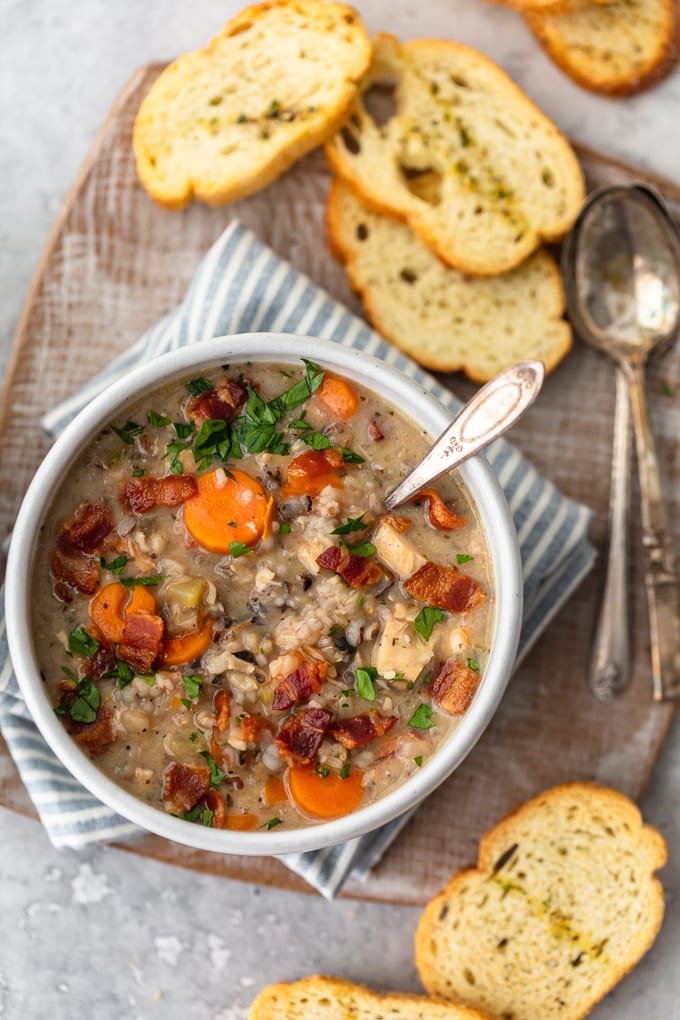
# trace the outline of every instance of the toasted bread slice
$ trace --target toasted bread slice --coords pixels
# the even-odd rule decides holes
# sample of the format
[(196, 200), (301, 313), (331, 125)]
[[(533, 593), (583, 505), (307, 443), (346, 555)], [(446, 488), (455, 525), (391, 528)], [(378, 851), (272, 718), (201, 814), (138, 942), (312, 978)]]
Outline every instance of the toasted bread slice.
[(494, 0), (503, 5), (512, 7), (522, 13), (551, 13), (562, 12), (575, 9), (593, 3), (597, 5), (605, 5), (610, 3), (617, 2), (617, 0)]
[(215, 205), (239, 199), (267, 185), (299, 158), (334, 133), (343, 120), (356, 92), (355, 84), (371, 63), (372, 45), (357, 13), (351, 7), (322, 0), (275, 0), (247, 8), (230, 21), (205, 49), (185, 54), (168, 66), (153, 84), (136, 117), (133, 139), (139, 177), (152, 198), (168, 208), (179, 209), (193, 197)]
[(653, 874), (666, 862), (666, 845), (659, 832), (643, 823), (637, 807), (620, 793), (593, 785), (575, 783), (557, 787), (537, 796), (489, 831), (482, 839), (478, 867), (455, 874), (445, 889), (427, 906), (416, 932), (416, 965), (429, 994), (462, 999), (501, 1017), (519, 1020), (579, 1020), (632, 968), (652, 945), (665, 913), (662, 887)]
[(444, 264), (418, 238), (409, 226), (368, 210), (342, 181), (336, 178), (330, 190), (327, 208), (327, 228), (331, 250), (345, 263), (351, 286), (361, 295), (368, 318), (385, 337), (422, 364), (437, 371), (463, 370), (471, 379), (484, 383), (504, 367), (529, 357), (542, 360), (549, 372), (571, 348), (571, 329), (562, 317), (565, 303), (560, 273), (552, 257), (543, 249), (532, 254), (520, 267), (500, 276), (483, 279), (469, 278)]
[(568, 142), (501, 69), (479, 53), (462, 44), (437, 40), (415, 40), (402, 45), (393, 36), (381, 35), (377, 37), (375, 60), (362, 86), (363, 92), (384, 81), (395, 83), (395, 112), (381, 125), (369, 114), (366, 103), (358, 99), (346, 125), (325, 147), (332, 167), (366, 203), (389, 215), (406, 220), (425, 243), (454, 268), (473, 275), (492, 276), (515, 267), (538, 247), (542, 239), (557, 239), (570, 229), (584, 197), (583, 177), (576, 157)]
[(388, 1017), (392, 1020), (492, 1020), (488, 1014), (467, 1005), (435, 1001), (421, 996), (398, 994), (378, 994), (358, 985), (330, 977), (314, 976), (291, 983), (280, 983), (265, 988), (251, 1005), (247, 1020), (349, 1020), (384, 1020)]
[(554, 13), (523, 10), (527, 23), (552, 60), (571, 78), (586, 89), (614, 96), (628, 95), (648, 89), (671, 71), (680, 51), (680, 16), (676, 0), (616, 0), (605, 5), (591, 1), (572, 10)]

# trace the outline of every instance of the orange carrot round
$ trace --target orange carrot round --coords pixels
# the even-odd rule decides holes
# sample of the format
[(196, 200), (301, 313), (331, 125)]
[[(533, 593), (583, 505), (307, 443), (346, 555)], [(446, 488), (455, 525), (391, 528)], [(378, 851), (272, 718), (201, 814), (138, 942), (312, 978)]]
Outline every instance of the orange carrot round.
[(263, 791), (263, 802), (268, 806), (287, 800), (287, 796), (284, 783), (280, 776), (276, 775), (271, 775), (265, 784)]
[(288, 771), (288, 786), (291, 797), (301, 810), (312, 817), (329, 819), (350, 813), (356, 809), (363, 799), (362, 772), (358, 767), (352, 766), (348, 776), (344, 779), (337, 773), (332, 771), (326, 776), (319, 774), (312, 765), (307, 766), (291, 766)]
[(129, 593), (120, 582), (112, 582), (101, 588), (92, 599), (89, 607), (90, 617), (97, 630), (106, 641), (112, 644), (117, 644), (122, 641), (124, 625), (123, 608), (128, 597)]
[(161, 662), (163, 666), (171, 666), (187, 664), (195, 660), (206, 651), (212, 639), (212, 620), (208, 617), (199, 629), (165, 639), (161, 653)]
[(321, 384), (314, 397), (325, 413), (335, 421), (344, 421), (353, 416), (357, 409), (359, 402), (356, 392), (351, 384), (346, 380), (326, 372)]
[(238, 831), (250, 831), (256, 827), (258, 820), (256, 815), (252, 814), (232, 814), (225, 817), (222, 827), (229, 830)]
[(344, 482), (338, 471), (344, 466), (343, 458), (341, 452), (333, 447), (318, 451), (311, 450), (303, 453), (294, 458), (288, 465), (286, 481), (282, 491), (282, 496), (295, 495), (317, 495), (328, 485), (337, 488), (343, 488)]
[(141, 585), (137, 585), (132, 589), (132, 593), (129, 601), (125, 609), (125, 614), (131, 613), (152, 614), (156, 614), (156, 598), (153, 592), (148, 587)]
[(224, 468), (218, 468), (197, 477), (198, 493), (184, 502), (184, 519), (187, 529), (199, 545), (215, 553), (229, 553), (234, 542), (250, 547), (254, 546), (264, 533), (273, 512), (273, 499), (267, 496), (260, 483), (243, 471), (231, 470), (227, 473)]

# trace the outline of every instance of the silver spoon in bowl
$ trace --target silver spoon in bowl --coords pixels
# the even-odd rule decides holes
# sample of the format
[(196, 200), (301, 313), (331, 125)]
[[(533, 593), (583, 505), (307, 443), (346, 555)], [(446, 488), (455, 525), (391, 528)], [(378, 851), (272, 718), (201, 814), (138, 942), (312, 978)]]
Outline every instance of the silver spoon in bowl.
[(630, 470), (630, 408), (633, 415), (640, 482), (645, 581), (649, 614), (654, 700), (680, 698), (680, 602), (671, 541), (668, 531), (656, 454), (647, 411), (645, 374), (648, 357), (669, 347), (680, 325), (680, 238), (664, 205), (652, 190), (640, 185), (602, 189), (589, 196), (564, 246), (562, 260), (570, 320), (582, 339), (613, 359), (618, 368), (608, 556), (604, 595), (594, 639), (590, 679), (592, 692), (602, 700), (610, 700), (624, 691), (629, 679), (627, 568), (627, 510)]
[(535, 400), (542, 386), (545, 370), (542, 361), (528, 360), (507, 368), (487, 383), (469, 400), (450, 424), (438, 438), (425, 456), (385, 498), (385, 506), (389, 511), (409, 500), (429, 484), (479, 452), (515, 424)]

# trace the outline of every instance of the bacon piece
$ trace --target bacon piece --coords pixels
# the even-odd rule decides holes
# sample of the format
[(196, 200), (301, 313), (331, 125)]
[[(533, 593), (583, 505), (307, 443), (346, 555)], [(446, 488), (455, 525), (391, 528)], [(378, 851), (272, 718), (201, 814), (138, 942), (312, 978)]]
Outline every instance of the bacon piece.
[(92, 594), (97, 590), (100, 574), (100, 567), (97, 558), (87, 554), (76, 548), (72, 543), (66, 532), (62, 529), (57, 537), (55, 546), (51, 553), (50, 562), (52, 574), (56, 582), (55, 593), (65, 602), (71, 601), (71, 588), (86, 594)]
[(317, 754), (332, 718), (331, 712), (321, 708), (308, 708), (289, 718), (280, 728), (276, 738), (281, 758), (290, 765), (307, 765), (313, 762)]
[(427, 502), (426, 513), (430, 525), (438, 530), (453, 530), (466, 525), (466, 518), (453, 512), (446, 504), (438, 493), (432, 489), (423, 489), (412, 498), (416, 501), (423, 501)]
[(207, 420), (216, 420), (231, 421), (247, 400), (247, 391), (241, 384), (229, 379), (222, 379), (213, 388), (192, 399), (187, 406), (187, 414), (199, 427)]
[(207, 765), (175, 762), (167, 767), (163, 775), (163, 797), (166, 802), (167, 809), (174, 814), (182, 814), (195, 806), (201, 798), (206, 796), (210, 788), (211, 771)]
[(374, 418), (369, 422), (368, 429), (368, 434), (370, 439), (377, 442), (384, 439), (384, 435), (375, 418)]
[(389, 526), (398, 533), (402, 533), (410, 529), (413, 524), (413, 520), (409, 518), (399, 515), (383, 515), (381, 521)]
[(150, 671), (161, 650), (164, 630), (164, 623), (161, 617), (153, 614), (128, 612), (126, 615), (122, 641), (119, 647), (119, 656), (137, 670), (144, 673)]
[(159, 506), (172, 507), (178, 506), (196, 494), (198, 490), (197, 482), (195, 476), (190, 474), (175, 475), (171, 474), (160, 479), (149, 476), (128, 479), (122, 489), (119, 498), (124, 507), (133, 513), (140, 514), (148, 512)]
[(344, 483), (338, 471), (344, 464), (342, 454), (339, 450), (332, 447), (317, 451), (311, 450), (297, 456), (288, 465), (286, 481), (282, 491), (284, 497), (292, 495), (317, 495), (328, 485), (338, 488), (342, 487)]
[(111, 649), (102, 644), (95, 654), (88, 662), (86, 672), (96, 680), (101, 679), (104, 674), (109, 673), (116, 669), (116, 657)]
[(224, 828), (226, 824), (227, 814), (226, 805), (224, 799), (216, 789), (210, 788), (204, 797), (205, 805), (212, 813), (211, 827), (216, 828)]
[(461, 715), (465, 713), (473, 699), (480, 682), (480, 674), (461, 661), (450, 660), (443, 663), (433, 677), (431, 684), (431, 693), (433, 698), (449, 715)]
[(455, 569), (428, 561), (414, 574), (404, 582), (404, 588), (411, 596), (436, 608), (441, 608), (453, 613), (461, 613), (472, 609), (484, 600), (486, 596), (477, 582), (473, 579)]
[(362, 588), (375, 583), (381, 579), (383, 575), (381, 568), (368, 557), (363, 557), (350, 553), (348, 549), (332, 546), (325, 550), (316, 558), (316, 562), (322, 567), (326, 568), (340, 575), (351, 587)]
[(240, 739), (247, 743), (258, 743), (263, 729), (268, 726), (267, 720), (257, 714), (244, 714), (238, 718), (239, 720), (237, 733)]
[(372, 711), (352, 717), (342, 719), (335, 723), (329, 730), (329, 734), (346, 748), (353, 749), (366, 745), (375, 739), (382, 736), (395, 725), (398, 720), (396, 716), (383, 718), (377, 710)]
[(99, 754), (116, 741), (118, 735), (114, 725), (114, 713), (109, 707), (99, 706), (95, 720), (91, 723), (83, 723), (75, 722), (67, 716), (64, 717), (67, 721), (67, 727), (78, 744), (92, 754)]
[(283, 711), (295, 704), (310, 697), (314, 693), (318, 693), (326, 676), (328, 668), (328, 662), (314, 661), (304, 659), (296, 669), (285, 677), (277, 686), (274, 692), (272, 707), (273, 711)]
[(113, 520), (109, 509), (101, 504), (91, 503), (84, 503), (79, 507), (73, 520), (65, 524), (62, 529), (66, 534), (75, 548), (85, 553), (92, 554), (99, 551), (104, 541), (113, 529)]
[(214, 707), (216, 718), (216, 725), (218, 730), (222, 733), (228, 730), (230, 722), (230, 702), (229, 693), (225, 690), (221, 690), (216, 693), (214, 703)]

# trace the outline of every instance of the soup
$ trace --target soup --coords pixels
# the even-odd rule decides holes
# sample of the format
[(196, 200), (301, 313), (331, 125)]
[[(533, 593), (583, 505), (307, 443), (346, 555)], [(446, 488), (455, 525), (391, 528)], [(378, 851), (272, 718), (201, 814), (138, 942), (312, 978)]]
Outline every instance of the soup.
[(34, 632), (42, 676), (62, 723), (108, 777), (134, 796), (191, 823), (237, 830), (297, 827), (346, 814), (379, 799), (419, 769), (454, 730), (475, 696), (487, 661), (493, 609), (489, 554), (475, 512), (461, 484), (449, 476), (395, 514), (386, 514), (382, 498), (426, 451), (431, 439), (412, 421), (378, 395), (306, 361), (299, 366), (241, 363), (158, 389), (102, 431), (65, 479), (42, 530), (34, 568)]

